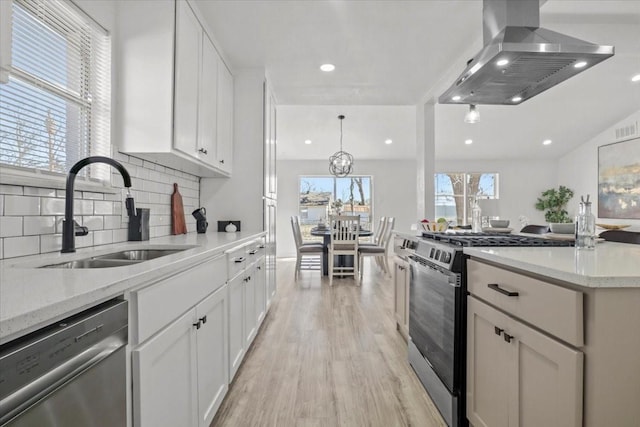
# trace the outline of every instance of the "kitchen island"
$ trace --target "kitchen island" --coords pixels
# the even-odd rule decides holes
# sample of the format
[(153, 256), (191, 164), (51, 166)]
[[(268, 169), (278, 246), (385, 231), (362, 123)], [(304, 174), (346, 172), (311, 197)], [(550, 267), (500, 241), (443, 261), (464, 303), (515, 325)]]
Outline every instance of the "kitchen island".
[(576, 426), (635, 426), (640, 418), (640, 305), (640, 246), (609, 242), (602, 242), (592, 251), (579, 251), (572, 248), (508, 247), (489, 248), (485, 247), (465, 248), (464, 253), (468, 255), (467, 370), (467, 417), (473, 425), (522, 424)]

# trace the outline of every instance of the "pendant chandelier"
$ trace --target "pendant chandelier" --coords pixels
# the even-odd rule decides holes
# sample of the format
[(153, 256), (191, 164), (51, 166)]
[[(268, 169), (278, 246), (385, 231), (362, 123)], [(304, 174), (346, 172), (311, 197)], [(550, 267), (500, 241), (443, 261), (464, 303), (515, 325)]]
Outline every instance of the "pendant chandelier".
[(352, 168), (354, 160), (353, 156), (349, 152), (343, 151), (342, 146), (343, 131), (342, 130), (342, 122), (345, 117), (344, 115), (339, 115), (338, 118), (340, 121), (340, 150), (332, 155), (329, 159), (329, 170), (331, 174), (337, 177), (343, 177), (348, 175), (352, 172)]

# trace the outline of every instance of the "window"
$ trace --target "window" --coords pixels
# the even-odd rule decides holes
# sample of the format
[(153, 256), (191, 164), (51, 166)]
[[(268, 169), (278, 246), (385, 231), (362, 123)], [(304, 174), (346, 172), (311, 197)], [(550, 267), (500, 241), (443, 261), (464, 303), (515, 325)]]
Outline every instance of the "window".
[(435, 196), (436, 218), (443, 217), (449, 221), (454, 221), (459, 225), (464, 225), (470, 223), (471, 219), (471, 202), (474, 196), (480, 199), (498, 199), (498, 173), (439, 173), (434, 175), (435, 187)]
[(301, 176), (299, 180), (299, 211), (301, 230), (304, 240), (319, 240), (309, 234), (310, 230), (321, 221), (327, 221), (330, 214), (334, 213), (337, 207), (343, 214), (352, 215), (360, 215), (360, 221), (363, 228), (371, 229), (370, 224), (372, 216), (372, 176), (352, 176), (341, 178), (322, 176)]
[[(65, 173), (78, 160), (90, 155), (110, 155), (110, 59), (111, 43), (106, 31), (71, 3), (66, 1), (30, 0), (12, 0), (10, 63), (7, 83), (0, 84), (0, 164), (56, 173)], [(108, 181), (110, 173), (107, 166), (82, 169), (86, 177)]]

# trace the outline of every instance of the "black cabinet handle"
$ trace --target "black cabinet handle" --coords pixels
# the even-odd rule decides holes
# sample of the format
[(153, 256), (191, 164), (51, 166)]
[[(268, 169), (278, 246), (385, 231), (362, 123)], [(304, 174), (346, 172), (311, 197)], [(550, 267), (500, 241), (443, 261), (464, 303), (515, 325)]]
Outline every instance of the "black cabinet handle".
[(260, 270), (263, 268), (261, 266), (257, 266), (257, 269)]
[(197, 323), (196, 323), (191, 324), (197, 328), (195, 329), (200, 329), (201, 325), (201, 321), (199, 319)]
[(502, 329), (496, 326), (494, 326), (494, 331), (496, 335), (500, 336), (504, 330), (505, 329)]
[(497, 284), (493, 283), (494, 284), (488, 284), (488, 287), (504, 295), (511, 297), (515, 297), (519, 296), (519, 293), (506, 290), (502, 288)]
[(245, 261), (245, 257), (237, 257), (239, 258), (235, 258), (234, 261), (236, 263), (241, 263)]
[(206, 155), (207, 153), (208, 155), (208, 151), (206, 149), (202, 148), (201, 147), (198, 151)]
[(224, 158), (223, 160), (219, 160), (220, 163), (224, 164)]
[(202, 317), (198, 320), (202, 322), (202, 324), (205, 324), (207, 321), (207, 317), (206, 315)]
[(503, 337), (504, 339), (507, 343), (510, 343), (511, 341), (514, 337), (515, 336), (512, 336), (506, 333), (505, 332)]
[(251, 255), (254, 255), (259, 251), (256, 249), (249, 251), (250, 256)]

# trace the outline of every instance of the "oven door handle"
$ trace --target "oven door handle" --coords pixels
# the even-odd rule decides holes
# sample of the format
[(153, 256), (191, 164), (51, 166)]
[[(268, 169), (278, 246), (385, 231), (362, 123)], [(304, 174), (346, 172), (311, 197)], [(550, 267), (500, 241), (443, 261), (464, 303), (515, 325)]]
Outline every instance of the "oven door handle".
[[(410, 258), (409, 261), (411, 266), (421, 271), (427, 275), (433, 277), (437, 275), (440, 276), (447, 276), (447, 284), (452, 287), (457, 288), (462, 287), (458, 280), (456, 280), (457, 274), (441, 270), (434, 266), (429, 264), (423, 264)], [(436, 279), (441, 280), (444, 280), (440, 277)]]

